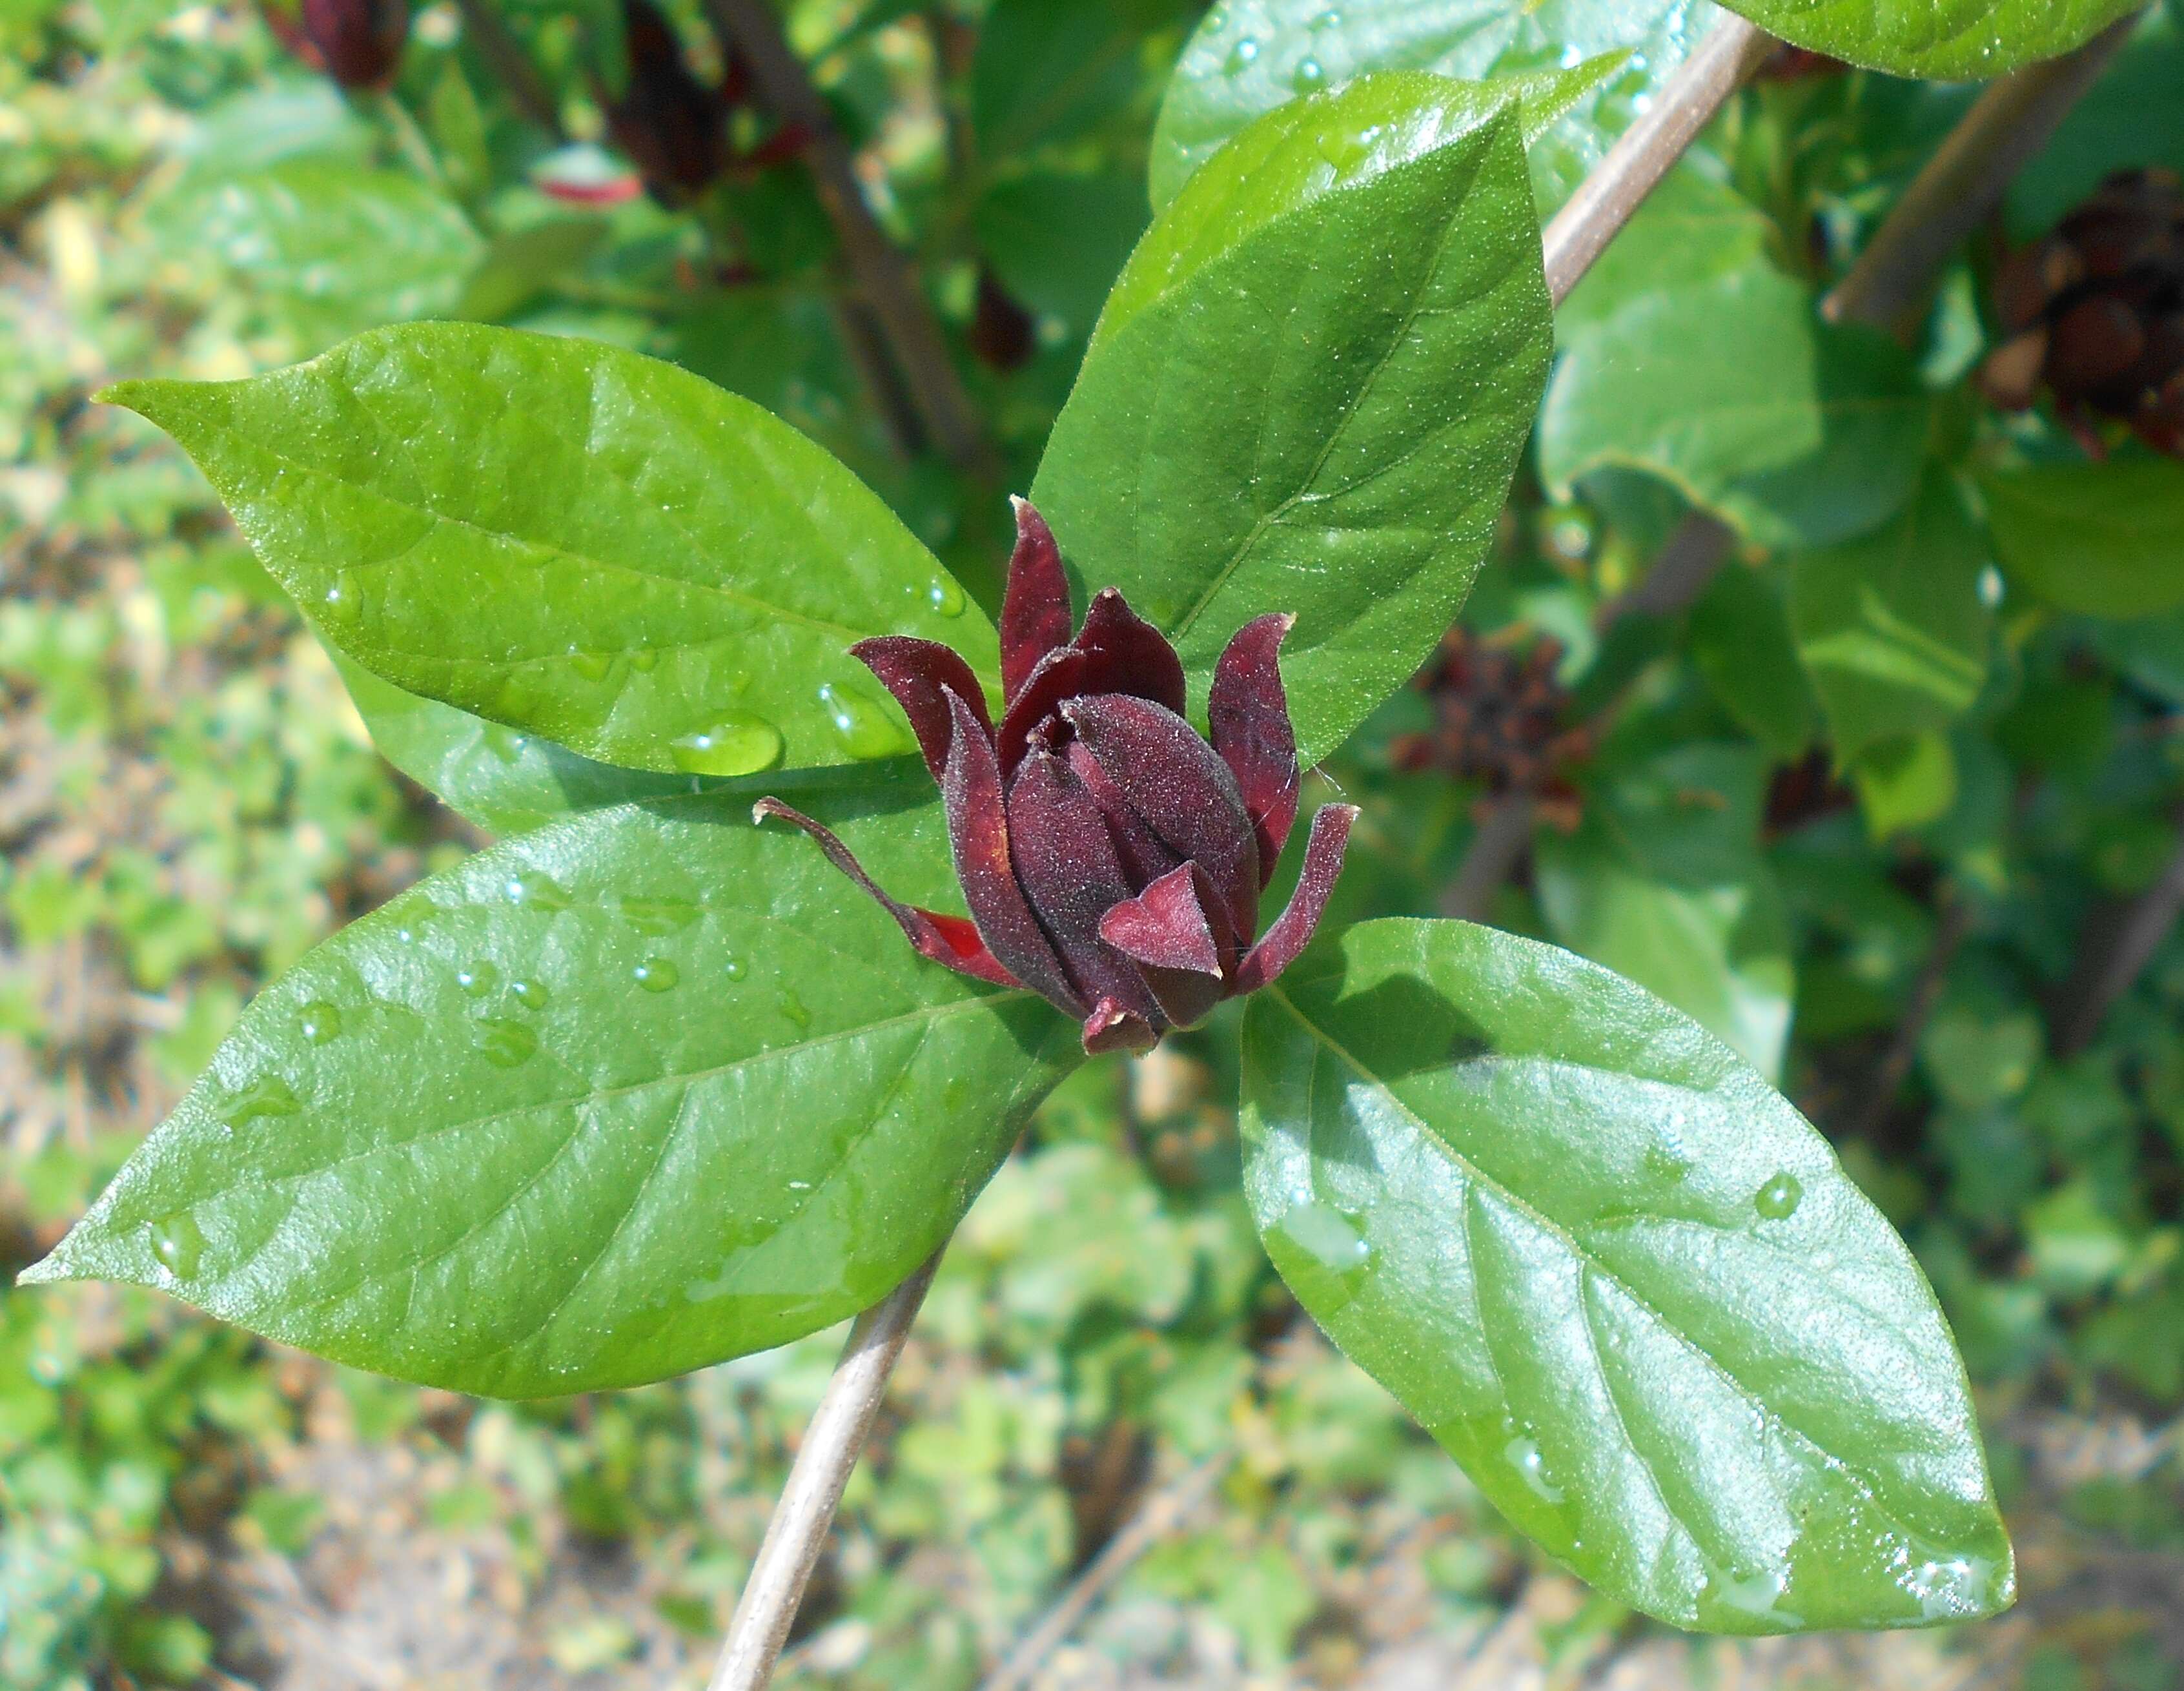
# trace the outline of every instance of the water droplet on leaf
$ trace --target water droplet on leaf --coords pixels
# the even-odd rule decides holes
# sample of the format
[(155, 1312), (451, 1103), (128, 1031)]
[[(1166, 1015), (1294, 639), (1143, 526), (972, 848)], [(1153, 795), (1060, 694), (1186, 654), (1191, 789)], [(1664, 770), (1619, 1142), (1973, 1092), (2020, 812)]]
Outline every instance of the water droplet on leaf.
[(474, 962), (457, 972), (455, 978), (460, 987), (471, 996), (482, 997), (491, 992), (499, 979), (499, 971), (492, 962), (482, 959)]
[(1309, 93), (1324, 86), (1326, 80), (1326, 73), (1322, 64), (1316, 59), (1306, 58), (1297, 64), (1293, 73), (1292, 81), (1294, 88), (1301, 94)]
[(513, 980), (510, 987), (510, 994), (519, 1004), (534, 1012), (542, 1011), (550, 1001), (550, 993), (543, 983), (529, 978)]
[(966, 607), (966, 597), (960, 585), (950, 577), (935, 577), (925, 590), (928, 601), (941, 616), (953, 617), (961, 615)]
[(1238, 75), (1248, 69), (1259, 55), (1260, 44), (1255, 38), (1246, 37), (1239, 42), (1228, 55), (1224, 67), (1229, 75)]
[(582, 678), (593, 683), (604, 683), (609, 679), (614, 670), (613, 655), (582, 650), (571, 645), (567, 651), (572, 666)]
[(778, 1007), (782, 1014), (800, 1031), (808, 1030), (811, 1024), (812, 1019), (810, 1012), (793, 989), (783, 989), (778, 999)]
[(1554, 1483), (1535, 1438), (1519, 1433), (1505, 1446), (1504, 1457), (1530, 1490), (1550, 1505), (1562, 1504), (1564, 1496), (1563, 1490)]
[(741, 959), (731, 956), (725, 960), (722, 965), (722, 974), (730, 980), (741, 980), (746, 973), (746, 967)]
[(771, 765), (781, 754), (783, 744), (780, 732), (770, 723), (751, 713), (733, 713), (710, 727), (678, 737), (670, 743), (671, 756), (677, 769), (690, 773), (733, 776), (755, 773)]
[(504, 1019), (484, 1019), (476, 1023), (476, 1048), (488, 1061), (501, 1068), (513, 1069), (528, 1059), (538, 1049), (537, 1034), (527, 1024)]
[(538, 870), (523, 870), (510, 875), (504, 883), (504, 893), (510, 902), (548, 912), (568, 909), (571, 901), (566, 890), (549, 876)]
[(259, 1117), (277, 1117), (298, 1114), (302, 1106), (292, 1088), (278, 1074), (263, 1074), (232, 1095), (221, 1119), (231, 1127)]
[(1763, 1219), (1785, 1219), (1794, 1214), (1802, 1201), (1802, 1186), (1792, 1174), (1784, 1171), (1773, 1175), (1758, 1191), (1754, 1198), (1754, 1208)]
[(638, 963), (632, 971), (633, 978), (639, 985), (648, 991), (659, 993), (669, 991), (679, 982), (679, 968), (671, 959), (653, 956)]
[(658, 649), (651, 647), (637, 647), (627, 654), (633, 669), (641, 673), (650, 673), (656, 668), (659, 660)]
[(914, 749), (914, 742), (883, 707), (844, 684), (827, 684), (820, 686), (817, 696), (843, 745), (853, 759), (866, 760), (896, 756)]
[(206, 1242), (202, 1230), (191, 1212), (185, 1210), (168, 1217), (154, 1225), (152, 1236), (154, 1255), (177, 1280), (187, 1280), (193, 1276), (198, 1269)]
[(702, 906), (690, 901), (668, 898), (626, 898), (617, 906), (621, 917), (640, 933), (649, 937), (660, 937), (687, 929), (702, 915)]
[(325, 1001), (315, 1001), (304, 1006), (299, 1016), (299, 1030), (307, 1042), (315, 1045), (324, 1045), (337, 1038), (342, 1031), (342, 1018), (337, 1006)]

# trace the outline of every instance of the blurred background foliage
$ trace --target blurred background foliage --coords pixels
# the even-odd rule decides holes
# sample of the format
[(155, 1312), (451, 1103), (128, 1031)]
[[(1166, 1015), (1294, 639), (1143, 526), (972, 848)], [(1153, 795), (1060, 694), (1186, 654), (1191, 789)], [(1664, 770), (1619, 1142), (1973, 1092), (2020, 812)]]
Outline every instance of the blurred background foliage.
[[(2184, 941), (2168, 933), (2093, 1030), (2073, 959), (2144, 890), (2176, 875), (2184, 746), (2184, 472), (2082, 410), (1996, 410), (1978, 372), (2022, 324), (1992, 303), (1997, 271), (2114, 170), (2184, 164), (2184, 20), (2160, 4), (1944, 282), (1912, 355), (1819, 323), (1812, 308), (1971, 96), (1819, 64), (1746, 89), (1562, 315), (1562, 359), (1499, 552), (1443, 655), (1325, 773), (1364, 808), (1346, 915), (1436, 909), (1499, 805), (1524, 795), (1537, 813), (1527, 865), (1490, 892), (1491, 918), (1607, 961), (1692, 1012), (1780, 1078), (1919, 1253), (1973, 1370), (2024, 1565), (2025, 1607), (1958, 1638), (1696, 1647), (1641, 1626), (1538, 1565), (1419, 1431), (1303, 1321), (1261, 1258), (1239, 1197), (1232, 1084), (1190, 1036), (1132, 1070), (1088, 1070), (1046, 1107), (952, 1247), (797, 1634), (787, 1682), (874, 1688), (972, 1686), (1150, 1497), (1199, 1496), (1042, 1670), (1046, 1685), (1909, 1683), (2153, 1691), (2184, 1682)], [(178, 454), (88, 396), (117, 374), (235, 377), (296, 360), (373, 323), (451, 315), (604, 339), (673, 360), (781, 413), (851, 463), (979, 594), (994, 593), (1010, 488), (1025, 487), (1107, 287), (1142, 226), (1162, 91), (1200, 17), (1186, 0), (794, 0), (782, 19), (886, 232), (911, 256), (984, 434), (980, 455), (936, 452), (799, 157), (812, 134), (762, 104), (694, 7), (659, 20), (597, 0), (430, 5), (413, 18), (389, 87), (343, 90), (299, 57), (295, 20), (156, 0), (0, 0), (0, 1269), (35, 1259), (177, 1096), (259, 981), (479, 837), (376, 756), (332, 666)], [(0, 1295), (0, 1686), (699, 1684), (836, 1337), (619, 1397), (496, 1405), (389, 1384), (285, 1353), (143, 1292), (84, 1284)], [(1688, 610), (1610, 617), (1695, 511), (1726, 527), (1730, 559)], [(2042, 569), (2061, 536), (2137, 524), (2137, 547)], [(1549, 193), (1584, 165), (1582, 125), (1541, 156)]]

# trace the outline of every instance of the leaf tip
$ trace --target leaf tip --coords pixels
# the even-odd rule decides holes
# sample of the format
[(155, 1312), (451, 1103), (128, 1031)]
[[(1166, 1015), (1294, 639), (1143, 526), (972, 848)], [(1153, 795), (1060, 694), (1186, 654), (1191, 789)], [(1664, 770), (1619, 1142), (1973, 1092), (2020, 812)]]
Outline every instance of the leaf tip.
[(65, 1258), (63, 1247), (58, 1247), (45, 1257), (20, 1270), (14, 1282), (18, 1287), (58, 1282), (82, 1277)]

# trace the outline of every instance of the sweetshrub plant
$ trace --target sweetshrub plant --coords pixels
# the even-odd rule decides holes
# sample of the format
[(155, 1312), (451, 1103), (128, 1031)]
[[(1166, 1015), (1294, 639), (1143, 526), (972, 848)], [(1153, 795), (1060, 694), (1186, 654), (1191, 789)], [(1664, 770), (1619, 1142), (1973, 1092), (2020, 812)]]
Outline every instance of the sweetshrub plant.
[(944, 1242), (1041, 1097), (1089, 1052), (1144, 1046), (1238, 992), (1246, 1197), (1271, 1258), (1299, 1299), (1541, 1545), (1618, 1599), (1683, 1626), (1749, 1632), (1964, 1620), (2006, 1605), (2014, 1579), (1960, 1363), (1924, 1277), (1817, 1132), (1738, 1053), (1633, 982), (1546, 944), (1455, 920), (1369, 920), (1307, 939), (1340, 857), (1348, 810), (1320, 808), (1290, 910), (1260, 932), (1258, 904), (1300, 802), (1298, 772), (1337, 745), (1436, 648), (1478, 570), (1545, 387), (1552, 332), (1527, 147), (1600, 78), (1587, 66), (1493, 84), (1391, 71), (1254, 114), (1168, 191), (1108, 300), (1034, 485), (998, 633), (959, 583), (844, 466), (778, 419), (676, 368), (599, 344), (444, 322), (371, 332), (298, 367), (234, 383), (126, 382), (108, 393), (178, 439), (343, 664), (389, 753), (504, 840), (339, 932), (259, 995), (184, 1102), (28, 1281), (98, 1276), (157, 1286), (242, 1325), (345, 1362), (476, 1393), (539, 1396), (644, 1382), (788, 1341), (872, 1305)]

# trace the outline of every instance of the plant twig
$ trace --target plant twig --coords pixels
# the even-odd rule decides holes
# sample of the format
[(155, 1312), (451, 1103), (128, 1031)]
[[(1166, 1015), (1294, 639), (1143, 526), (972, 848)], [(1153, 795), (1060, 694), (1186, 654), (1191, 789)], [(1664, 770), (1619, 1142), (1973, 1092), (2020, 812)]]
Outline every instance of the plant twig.
[(2070, 978), (2056, 998), (2051, 1020), (2051, 1048), (2059, 1058), (2075, 1056), (2090, 1045), (2113, 1004), (2127, 991), (2184, 912), (2184, 811), (2179, 811), (2179, 843), (2154, 882), (2129, 902), (2098, 914), (2086, 925), (2084, 941)]
[(1440, 911), (1449, 918), (1475, 922), (1483, 920), (1490, 908), (1496, 890), (1514, 873), (1530, 842), (1536, 806), (1535, 793), (1529, 787), (1518, 787), (1491, 799), (1455, 878), (1442, 895)]
[(508, 29), (490, 0), (455, 0), (465, 35), (522, 114), (558, 142), (566, 141), (566, 133), (557, 105), (520, 42)]
[(1549, 293), (1558, 306), (1731, 93), (1776, 46), (1774, 39), (1740, 17), (1724, 14), (1658, 92), (1651, 108), (1633, 121), (1543, 231), (1543, 256)]
[(1865, 321), (1907, 340), (1914, 334), (1936, 277), (1950, 253), (1992, 213), (2019, 170), (2044, 147), (2072, 106), (2089, 89), (2139, 20), (2136, 14), (2124, 18), (2070, 54), (2022, 68), (1992, 83), (1927, 161), (1849, 271), (1821, 304), (1828, 320)]
[(998, 1670), (984, 1683), (980, 1691), (1022, 1691), (1049, 1655), (1065, 1642), (1094, 1605), (1145, 1553), (1178, 1526), (1206, 1497), (1233, 1463), (1235, 1453), (1232, 1448), (1205, 1458), (1169, 1488), (1150, 1498), (1081, 1573), (1067, 1592), (1020, 1641)]
[(1949, 968), (1970, 933), (1972, 916), (1970, 901), (1944, 880), (1936, 896), (1941, 907), (1932, 941), (1914, 982), (1889, 1046), (1875, 1072), (1870, 1091), (1847, 1130), (1850, 1137), (1870, 1138), (1880, 1128), (1910, 1072), (1921, 1037), (1939, 1004)]
[(933, 312), (906, 259), (879, 225), (859, 185), (853, 153), (766, 0), (705, 0), (705, 11), (725, 45), (733, 44), (747, 59), (759, 93), (778, 121), (800, 131), (806, 140), (804, 153), (821, 204), (831, 220), (847, 264), (882, 328), (930, 438), (953, 466), (983, 477), (995, 474), (993, 456)]
[(919, 1270), (854, 1323), (841, 1359), (805, 1435), (736, 1610), (708, 1691), (759, 1691), (769, 1683), (848, 1480), (874, 1420), (890, 1376), (939, 1264), (938, 1250)]

